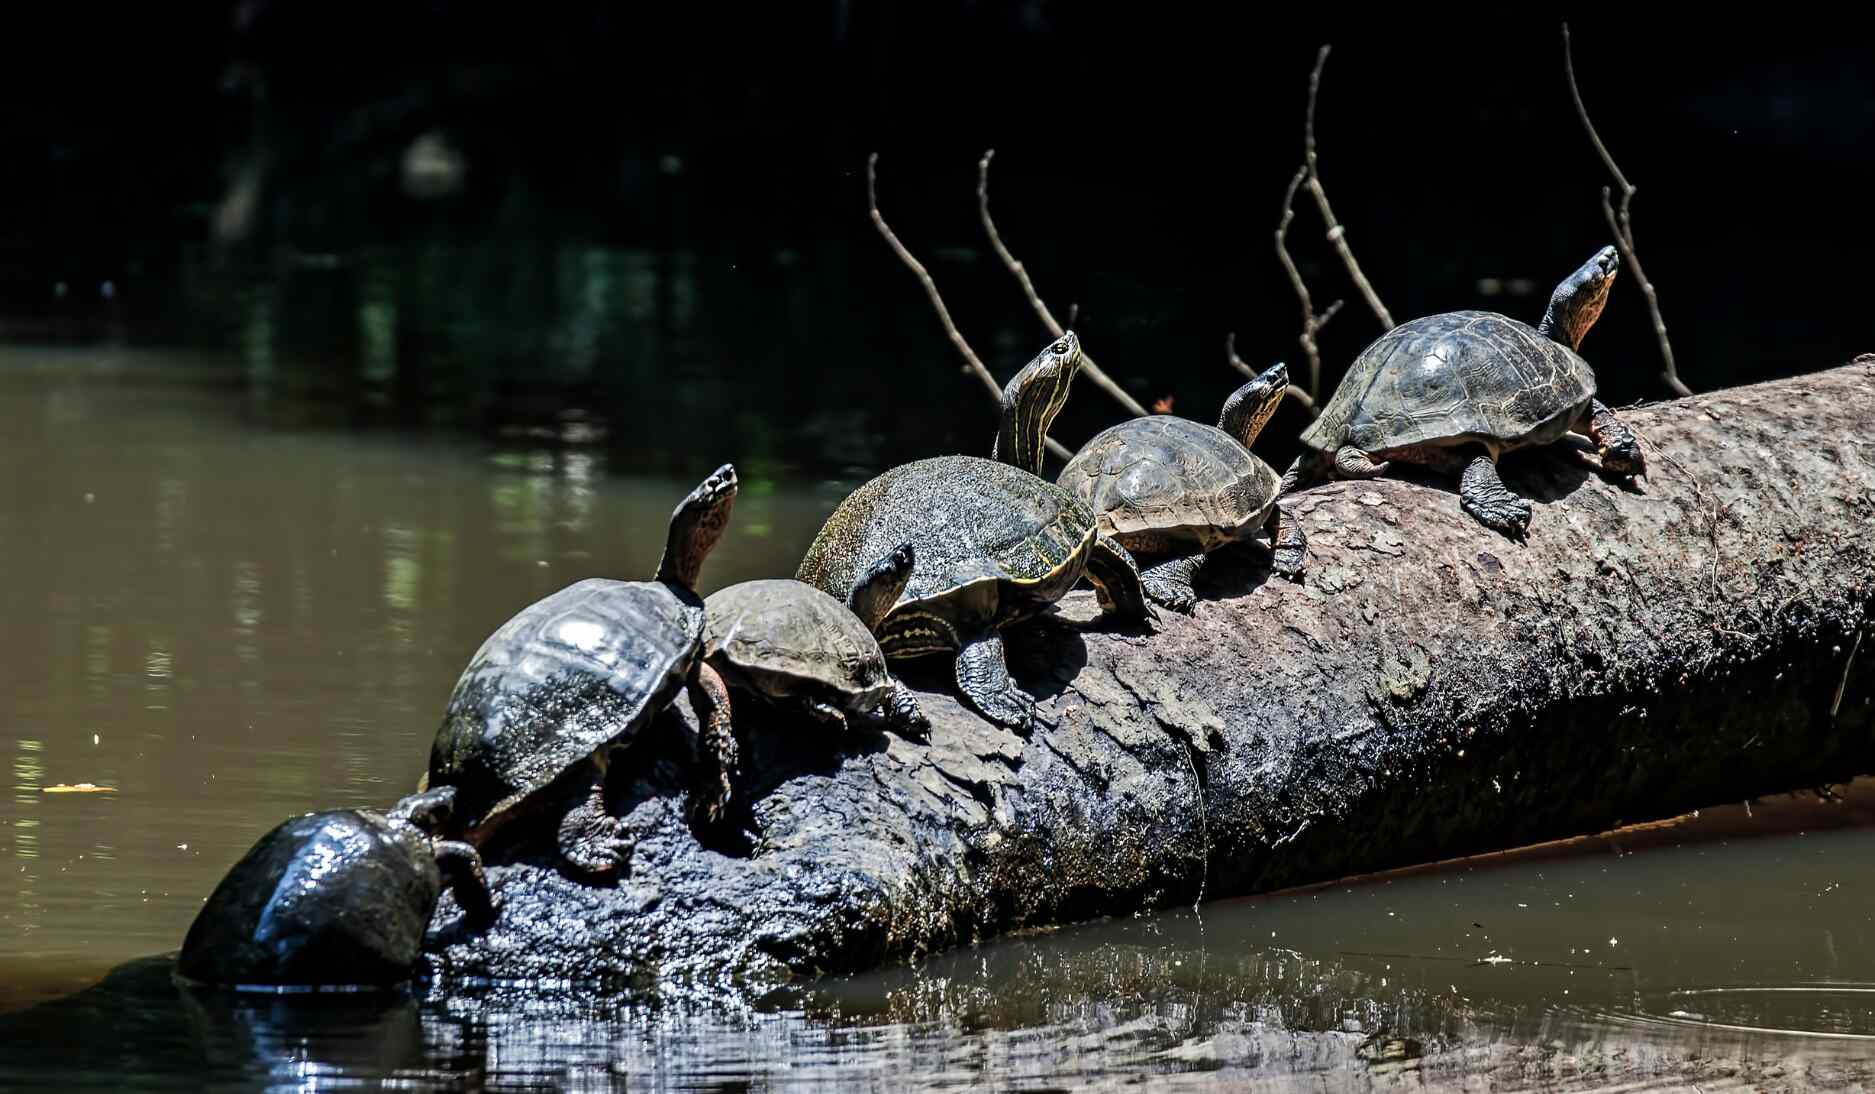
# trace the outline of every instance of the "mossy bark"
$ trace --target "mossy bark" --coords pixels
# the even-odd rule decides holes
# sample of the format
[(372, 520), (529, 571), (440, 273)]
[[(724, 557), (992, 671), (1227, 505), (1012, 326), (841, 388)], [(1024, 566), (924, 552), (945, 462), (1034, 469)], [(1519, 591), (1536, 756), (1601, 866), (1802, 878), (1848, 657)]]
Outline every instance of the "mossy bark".
[(934, 723), (928, 745), (861, 730), (834, 741), (817, 724), (742, 703), (741, 836), (700, 841), (684, 821), (684, 759), (694, 722), (681, 702), (612, 796), (642, 838), (629, 877), (615, 888), (589, 888), (554, 871), (544, 847), (523, 846), (489, 872), (503, 909), (492, 931), (469, 932), (446, 900), (427, 943), (438, 977), (596, 978), (733, 991), (813, 972), (857, 969), (1017, 929), (1261, 890), (1550, 838), (1875, 771), (1875, 642), (1856, 653), (1875, 601), (1875, 365), (1860, 362), (1814, 375), (1622, 411), (1643, 438), (1649, 474), (1635, 486), (1604, 479), (1568, 445), (1504, 459), (1504, 482), (1537, 503), (1526, 543), (1509, 542), (1460, 512), (1455, 481), (1393, 477), (1320, 486), (1285, 503), (1310, 534), (1306, 584), (1271, 580), (1260, 548), (1213, 556), (1197, 582), (1202, 602), (1190, 618), (1162, 612), (1156, 634), (1111, 630), (1085, 591), (1008, 636), (1012, 671), (1057, 724), (1026, 738), (985, 723), (953, 698), (943, 665), (909, 675)]

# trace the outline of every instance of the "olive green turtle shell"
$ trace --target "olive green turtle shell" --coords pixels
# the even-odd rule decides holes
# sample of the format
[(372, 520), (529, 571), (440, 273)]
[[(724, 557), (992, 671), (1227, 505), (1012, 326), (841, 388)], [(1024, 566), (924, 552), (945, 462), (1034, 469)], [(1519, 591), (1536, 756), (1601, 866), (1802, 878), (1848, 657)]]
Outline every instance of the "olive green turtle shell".
[(1068, 592), (1082, 576), (1097, 533), (1095, 516), (1084, 503), (1053, 483), (997, 460), (955, 455), (920, 460), (891, 469), (858, 488), (839, 505), (810, 546), (796, 576), (836, 598), (845, 598), (866, 567), (909, 541), (917, 552), (912, 574), (891, 612), (874, 630), (889, 657), (931, 651), (891, 639), (911, 615), (930, 614), (967, 633), (1001, 626), (1038, 612)]
[(731, 679), (747, 679), (769, 696), (780, 698), (802, 684), (819, 685), (844, 698), (849, 709), (873, 709), (890, 694), (892, 683), (877, 639), (845, 604), (815, 587), (790, 579), (763, 579), (736, 584), (713, 593), (705, 601), (706, 621), (702, 656)]
[(1167, 414), (1132, 419), (1112, 426), (1090, 440), (1060, 473), (1057, 482), (1095, 510), (1101, 531), (1136, 553), (1153, 554), (1194, 547), (1205, 552), (1252, 536), (1263, 526), (1280, 487), (1280, 476), (1233, 437), (1216, 427)]
[(700, 650), (704, 620), (703, 602), (692, 593), (667, 583), (587, 579), (569, 586), (525, 608), (494, 632), (473, 656), (457, 683), (432, 748), (427, 786), (456, 786), (455, 827), (472, 829), (512, 809), (608, 743), (628, 741), (674, 698), (690, 673)]
[(1597, 394), (1593, 370), (1579, 355), (1527, 324), (1495, 313), (1461, 310), (1409, 321), (1375, 341), (1356, 359), (1322, 413), (1300, 439), (1323, 452), (1349, 444), (1372, 454), (1413, 445), (1442, 445), (1480, 439), (1500, 450), (1547, 443), (1561, 437)]

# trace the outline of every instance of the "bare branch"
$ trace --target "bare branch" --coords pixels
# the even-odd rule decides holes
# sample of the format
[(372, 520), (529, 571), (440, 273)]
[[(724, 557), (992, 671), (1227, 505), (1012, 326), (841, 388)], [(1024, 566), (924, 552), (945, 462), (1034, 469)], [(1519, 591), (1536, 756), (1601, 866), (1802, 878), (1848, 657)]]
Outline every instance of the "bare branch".
[(1391, 330), (1396, 324), (1363, 272), (1347, 240), (1345, 228), (1335, 217), (1320, 179), (1315, 134), (1315, 115), (1322, 72), (1331, 47), (1324, 44), (1320, 49), (1310, 78), (1305, 130), (1305, 182), (1316, 203), (1327, 230), (1327, 238), (1338, 254), (1366, 303), (1386, 330)]
[[(995, 152), (991, 149), (986, 151), (979, 161), (978, 197), (981, 220), (992, 246), (1016, 280), (1044, 326), (1057, 339), (1064, 333), (1064, 329), (1038, 294), (1024, 265), (1012, 254), (1003, 241), (990, 213), (988, 191), (989, 168)], [(1149, 412), (1099, 367), (1083, 349), (1081, 373), (1091, 382), (1109, 395), (1133, 416), (1145, 416)]]
[[(879, 155), (875, 152), (869, 155), (867, 163), (867, 190), (869, 214), (878, 231), (900, 259), (920, 281), (941, 324), (950, 340), (965, 361), (964, 371), (976, 375), (1000, 409), (1003, 391), (1001, 387), (956, 326), (933, 280), (926, 269), (901, 242), (886, 222), (879, 208), (876, 196), (876, 162)], [(1046, 443), (1050, 452), (1065, 460), (1072, 458), (1072, 452), (1053, 438), (1047, 438)]]
[(1603, 187), (1602, 202), (1605, 217), (1626, 265), (1632, 270), (1634, 278), (1647, 301), (1663, 364), (1661, 379), (1666, 386), (1680, 396), (1689, 396), (1693, 391), (1679, 378), (1672, 349), (1654, 286), (1646, 277), (1637, 254), (1631, 224), (1631, 203), (1637, 189), (1621, 171), (1591, 121), (1580, 92), (1573, 65), (1572, 44), (1568, 24), (1562, 25), (1565, 71), (1572, 99), (1582, 125), (1591, 143), (1620, 188), (1622, 194), (1617, 214), (1609, 188)]
[(1298, 340), (1306, 356), (1309, 372), (1306, 392), (1292, 383), (1292, 393), (1304, 396), (1298, 399), (1313, 415), (1316, 401), (1320, 398), (1321, 364), (1319, 348), (1315, 336), (1341, 306), (1340, 300), (1335, 302), (1319, 317), (1315, 314), (1311, 295), (1307, 285), (1286, 246), (1286, 233), (1294, 217), (1293, 202), (1296, 193), (1308, 176), (1309, 169), (1305, 164), (1293, 176), (1285, 192), (1282, 215), (1275, 233), (1275, 247), (1278, 258), (1286, 272), (1302, 308), (1302, 329)]
[[(1253, 380), (1259, 373), (1236, 353), (1234, 342), (1235, 336), (1233, 331), (1227, 335), (1226, 347), (1228, 360), (1231, 366)], [(1293, 399), (1313, 416), (1317, 415), (1317, 400), (1307, 391), (1291, 382), (1286, 389), (1286, 396)], [(1331, 308), (1329, 313), (1340, 308), (1341, 301), (1337, 301)]]

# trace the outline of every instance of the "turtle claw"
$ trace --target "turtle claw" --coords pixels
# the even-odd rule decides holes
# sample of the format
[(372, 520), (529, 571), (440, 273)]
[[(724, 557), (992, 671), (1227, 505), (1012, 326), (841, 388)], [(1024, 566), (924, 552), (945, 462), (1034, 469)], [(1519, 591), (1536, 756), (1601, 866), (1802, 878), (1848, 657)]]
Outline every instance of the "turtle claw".
[(1598, 446), (1598, 454), (1602, 469), (1611, 474), (1627, 477), (1631, 477), (1642, 473), (1643, 467), (1642, 459), (1637, 445), (1631, 444), (1616, 446)]
[(929, 739), (930, 722), (917, 699), (903, 684), (895, 684), (892, 693), (881, 707), (881, 712), (889, 728), (907, 739), (925, 741)]
[(1532, 513), (1531, 502), (1504, 487), (1495, 464), (1490, 455), (1477, 455), (1462, 472), (1460, 487), (1461, 507), (1482, 524), (1519, 542), (1524, 539)]
[(635, 850), (636, 839), (629, 836), (622, 821), (618, 818), (602, 814), (594, 816), (586, 804), (567, 813), (560, 826), (558, 843), (562, 857), (572, 867), (589, 878), (603, 880), (624, 873), (628, 868)]
[(1290, 544), (1280, 544), (1272, 550), (1271, 568), (1274, 573), (1290, 582), (1301, 583), (1305, 570), (1306, 548)]
[(1475, 499), (1467, 496), (1461, 499), (1462, 508), (1482, 524), (1515, 540), (1521, 541), (1525, 539), (1533, 508), (1528, 500), (1512, 495), (1504, 498)]
[(1198, 599), (1190, 586), (1181, 586), (1176, 583), (1145, 578), (1143, 582), (1147, 596), (1155, 603), (1172, 611), (1187, 615), (1193, 614)]

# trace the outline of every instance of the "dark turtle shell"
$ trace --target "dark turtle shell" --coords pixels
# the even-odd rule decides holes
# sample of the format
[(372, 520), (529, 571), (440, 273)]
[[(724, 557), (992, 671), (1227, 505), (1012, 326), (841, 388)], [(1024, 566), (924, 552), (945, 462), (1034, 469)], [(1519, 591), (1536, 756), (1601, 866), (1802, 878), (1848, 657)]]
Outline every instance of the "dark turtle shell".
[(1371, 344), (1355, 361), (1320, 416), (1302, 436), (1303, 443), (1330, 452), (1348, 444), (1373, 454), (1413, 445), (1442, 445), (1479, 440), (1503, 450), (1555, 441), (1579, 418), (1597, 392), (1593, 370), (1579, 355), (1525, 323), (1491, 312), (1461, 311), (1430, 316), (1403, 324)]
[(796, 577), (840, 599), (848, 595), (864, 568), (909, 541), (917, 552), (912, 574), (892, 611), (873, 631), (884, 634), (898, 617), (909, 612), (931, 612), (969, 629), (996, 627), (1038, 612), (1070, 590), (1083, 574), (1098, 530), (1092, 511), (1071, 493), (1026, 471), (995, 460), (959, 455), (918, 460), (889, 470), (854, 491), (836, 509), (808, 549)]
[(1194, 547), (1203, 552), (1253, 536), (1265, 523), (1281, 483), (1277, 474), (1233, 437), (1213, 426), (1165, 414), (1132, 419), (1112, 426), (1090, 440), (1065, 467), (1056, 481), (1089, 505), (1097, 515), (1101, 532), (1135, 553), (1154, 554)]
[(705, 600), (706, 624), (702, 655), (729, 678), (747, 681), (770, 697), (783, 698), (801, 685), (818, 685), (842, 697), (847, 710), (875, 709), (889, 694), (893, 685), (878, 641), (845, 604), (813, 586), (792, 579), (764, 579), (736, 584), (713, 593)]
[(456, 786), (456, 826), (470, 830), (513, 808), (604, 746), (629, 740), (673, 699), (692, 669), (700, 647), (704, 617), (702, 601), (692, 593), (667, 583), (587, 579), (569, 586), (523, 609), (484, 642), (459, 678), (432, 749), (427, 786)]
[(175, 973), (184, 979), (204, 984), (271, 986), (378, 986), (402, 982), (412, 974), (424, 933), (440, 896), (442, 877), (426, 834), (364, 809), (305, 814), (282, 823), (260, 839), (224, 876), (196, 917), (184, 941)]

